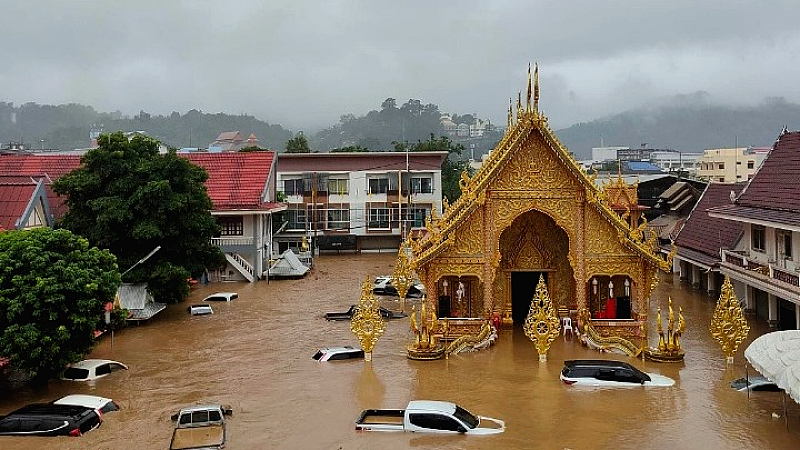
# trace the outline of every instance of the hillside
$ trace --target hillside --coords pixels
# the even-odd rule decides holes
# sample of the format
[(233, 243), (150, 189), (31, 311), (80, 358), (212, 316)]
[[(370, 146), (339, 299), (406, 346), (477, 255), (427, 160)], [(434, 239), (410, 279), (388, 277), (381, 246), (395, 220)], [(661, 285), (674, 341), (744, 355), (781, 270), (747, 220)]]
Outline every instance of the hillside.
[(707, 104), (701, 96), (676, 97), (665, 105), (638, 109), (584, 123), (579, 123), (556, 132), (559, 138), (578, 159), (590, 159), (592, 147), (600, 147), (601, 136), (605, 146), (624, 146), (635, 148), (646, 142), (650, 148), (666, 148), (690, 152), (701, 152), (705, 149), (741, 146), (771, 146), (785, 125), (791, 130), (800, 129), (800, 105), (791, 104), (780, 98), (769, 99), (756, 106), (737, 108)]

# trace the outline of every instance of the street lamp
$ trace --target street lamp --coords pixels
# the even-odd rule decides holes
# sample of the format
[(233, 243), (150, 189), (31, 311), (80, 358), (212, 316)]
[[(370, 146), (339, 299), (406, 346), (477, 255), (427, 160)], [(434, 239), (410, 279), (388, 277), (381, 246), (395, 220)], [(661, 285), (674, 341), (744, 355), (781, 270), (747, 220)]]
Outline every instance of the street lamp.
[(158, 251), (159, 251), (161, 247), (160, 245), (154, 248), (154, 249), (141, 259), (121, 274), (121, 277), (128, 273), (130, 271), (138, 265), (144, 262), (151, 257)]

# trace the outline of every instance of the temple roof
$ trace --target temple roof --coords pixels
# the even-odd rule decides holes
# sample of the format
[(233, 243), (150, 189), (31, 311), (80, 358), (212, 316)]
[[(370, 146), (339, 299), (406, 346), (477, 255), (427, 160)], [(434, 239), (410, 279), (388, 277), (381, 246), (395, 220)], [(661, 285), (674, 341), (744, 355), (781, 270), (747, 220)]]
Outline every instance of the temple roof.
[(729, 249), (733, 247), (741, 235), (743, 227), (741, 223), (709, 216), (707, 209), (730, 203), (731, 192), (738, 194), (743, 188), (743, 184), (727, 183), (710, 183), (703, 193), (677, 236), (675, 243), (678, 255), (687, 259), (696, 260), (704, 264), (712, 266), (720, 261), (720, 249)]

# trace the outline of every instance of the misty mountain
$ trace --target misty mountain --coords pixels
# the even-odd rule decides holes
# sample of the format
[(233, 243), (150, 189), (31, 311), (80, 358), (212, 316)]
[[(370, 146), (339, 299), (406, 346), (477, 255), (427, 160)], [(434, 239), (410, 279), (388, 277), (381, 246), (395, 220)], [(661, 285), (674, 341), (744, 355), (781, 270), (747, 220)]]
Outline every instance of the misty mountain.
[(703, 93), (686, 96), (677, 96), (662, 104), (628, 111), (608, 117), (574, 125), (556, 132), (559, 138), (578, 159), (590, 159), (592, 147), (604, 146), (621, 146), (638, 148), (645, 142), (649, 148), (670, 149), (689, 152), (701, 152), (706, 149), (757, 146), (771, 146), (785, 125), (791, 130), (800, 129), (800, 105), (789, 103), (782, 98), (770, 98), (755, 106), (738, 108), (711, 104)]

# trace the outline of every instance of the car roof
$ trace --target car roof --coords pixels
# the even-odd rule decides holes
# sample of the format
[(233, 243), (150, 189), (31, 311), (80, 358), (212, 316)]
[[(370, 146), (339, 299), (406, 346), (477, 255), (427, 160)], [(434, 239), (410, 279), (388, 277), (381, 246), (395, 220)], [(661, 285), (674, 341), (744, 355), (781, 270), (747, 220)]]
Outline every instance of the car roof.
[(627, 363), (627, 362), (612, 360), (568, 360), (564, 362), (565, 366), (569, 368), (582, 367), (598, 367), (621, 368), (639, 370)]
[(59, 405), (73, 405), (93, 408), (94, 409), (98, 409), (112, 401), (111, 399), (92, 395), (74, 394), (66, 396), (55, 401), (52, 403)]
[(206, 297), (206, 298), (218, 296), (229, 297), (236, 295), (239, 295), (235, 292), (217, 292)]
[(358, 350), (351, 346), (343, 346), (341, 347), (324, 347), (320, 349), (321, 352), (325, 353), (338, 352), (347, 351), (351, 351)]
[(6, 417), (14, 415), (57, 415), (76, 416), (85, 413), (87, 410), (93, 412), (94, 408), (76, 405), (50, 404), (44, 404), (36, 403), (24, 406), (8, 414)]
[(198, 411), (213, 410), (217, 409), (222, 410), (222, 404), (205, 404), (203, 405), (198, 405), (182, 408), (181, 407), (180, 413), (193, 412)]
[(409, 402), (408, 407), (409, 410), (418, 410), (442, 412), (443, 413), (452, 414), (456, 411), (456, 406), (453, 402), (424, 400), (414, 400)]
[(72, 364), (68, 367), (75, 368), (84, 369), (88, 369), (95, 368), (99, 366), (107, 363), (111, 363), (118, 364), (122, 366), (127, 369), (126, 365), (120, 362), (112, 360), (100, 359), (87, 359)]

